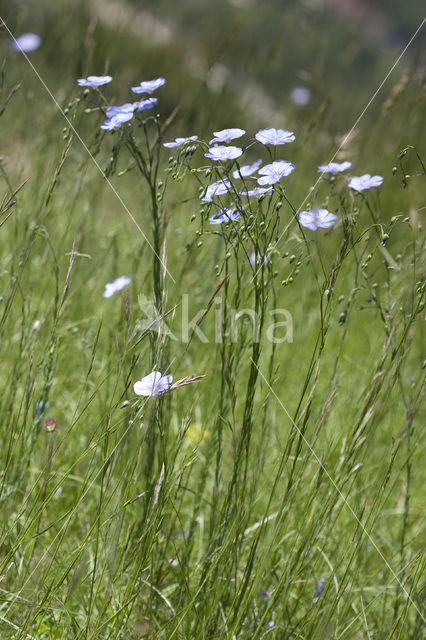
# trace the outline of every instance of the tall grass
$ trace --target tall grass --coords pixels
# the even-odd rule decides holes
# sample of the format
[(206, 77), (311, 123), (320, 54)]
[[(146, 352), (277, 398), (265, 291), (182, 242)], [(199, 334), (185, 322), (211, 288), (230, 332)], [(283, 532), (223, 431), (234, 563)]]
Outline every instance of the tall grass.
[[(422, 470), (424, 265), (421, 187), (425, 180), (424, 153), (420, 146), (422, 86), (414, 72), (384, 99), (379, 120), (360, 122), (356, 139), (347, 140), (339, 155), (354, 162), (353, 175), (382, 173), (383, 186), (358, 194), (348, 188), (346, 176), (320, 177), (315, 166), (329, 159), (340, 145), (319, 114), (303, 114), (291, 124), (297, 141), (272, 151), (256, 142), (248, 122), (245, 155), (233, 163), (212, 163), (204, 157), (215, 121), (207, 132), (190, 129), (184, 116), (162, 106), (174, 79), (158, 91), (159, 105), (110, 134), (99, 131), (107, 105), (130, 99), (120, 79), (98, 91), (63, 90), (64, 121), (46, 104), (38, 115), (34, 139), (2, 150), (0, 350), (0, 412), (3, 441), (0, 470), (1, 531), (0, 637), (13, 639), (234, 638), (421, 638), (423, 625)], [(253, 178), (233, 178), (232, 171), (258, 158), (294, 160), (295, 172), (274, 186), (273, 194), (250, 199), (239, 192), (256, 186)], [(11, 92), (20, 74), (6, 65), (1, 96), (3, 129), (24, 127), (25, 86)], [(133, 384), (153, 370), (173, 374), (178, 388), (145, 399), (134, 395)], [(304, 210), (322, 205), (339, 217), (334, 228), (309, 231), (297, 222), (301, 204)], [(124, 273), (132, 277), (131, 285), (108, 299), (102, 297), (105, 283)], [(208, 223), (218, 206), (236, 208), (241, 218), (218, 226)], [(162, 146), (176, 135), (201, 135), (192, 145), (171, 151)], [(229, 178), (229, 193), (203, 201), (209, 183)]]

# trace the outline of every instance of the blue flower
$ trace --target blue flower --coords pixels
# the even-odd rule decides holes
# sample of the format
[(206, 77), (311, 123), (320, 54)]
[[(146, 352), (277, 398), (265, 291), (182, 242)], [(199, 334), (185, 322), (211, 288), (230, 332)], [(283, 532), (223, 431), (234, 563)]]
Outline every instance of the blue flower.
[(318, 229), (319, 227), (324, 228), (328, 228), (334, 225), (338, 217), (323, 208), (316, 208), (309, 211), (302, 211), (299, 216), (299, 221), (301, 225), (309, 229), (314, 231)]
[(212, 201), (213, 197), (226, 194), (229, 190), (231, 188), (231, 184), (229, 180), (223, 179), (209, 185), (206, 190), (204, 194), (201, 198), (202, 201), (207, 202)]
[(291, 92), (290, 97), (293, 103), (299, 106), (304, 106), (308, 104), (310, 100), (311, 95), (310, 90), (306, 87), (295, 87)]
[(31, 33), (25, 33), (18, 37), (11, 40), (9, 44), (12, 49), (19, 52), (31, 52), (39, 48), (41, 44), (42, 40), (38, 35)]
[(270, 596), (261, 586), (260, 588), (260, 592), (265, 599), (266, 601), (270, 601), (271, 597)]
[(234, 159), (242, 155), (243, 152), (241, 148), (233, 146), (217, 146), (209, 148), (208, 153), (204, 153), (205, 157), (209, 158), (215, 161), (221, 161)]
[(295, 140), (295, 136), (293, 132), (288, 131), (284, 129), (267, 128), (258, 131), (255, 136), (256, 140), (260, 142), (265, 145), (268, 144), (279, 145), (292, 142)]
[(269, 260), (268, 256), (266, 255), (263, 256), (263, 260), (261, 255), (256, 256), (256, 255), (255, 251), (252, 251), (249, 257), (249, 261), (252, 266), (256, 265), (256, 263), (260, 264), (263, 262), (265, 265), (268, 264)]
[(112, 76), (88, 76), (87, 79), (83, 78), (77, 80), (79, 86), (85, 86), (95, 88), (103, 85), (108, 83), (112, 81)]
[(236, 179), (249, 176), (256, 172), (262, 164), (262, 160), (257, 160), (251, 165), (246, 165), (242, 166), (238, 169), (233, 171), (233, 178)]
[(222, 208), (216, 214), (209, 218), (210, 224), (215, 225), (229, 222), (238, 220), (241, 218), (241, 214), (235, 209), (230, 209)]
[(213, 131), (215, 137), (211, 140), (210, 140), (209, 144), (220, 143), (226, 142), (240, 137), (246, 133), (245, 130), (238, 128), (230, 128), (219, 131)]
[(272, 188), (264, 187), (265, 188), (259, 187), (257, 187), (251, 190), (243, 191), (238, 192), (240, 195), (244, 195), (248, 197), (257, 197), (263, 195), (272, 195), (273, 191), (273, 189)]
[(258, 184), (263, 185), (267, 184), (270, 185), (274, 184), (284, 177), (289, 175), (294, 169), (294, 165), (290, 162), (282, 160), (277, 160), (270, 164), (263, 167), (258, 171), (263, 177), (257, 179)]
[(160, 372), (154, 371), (135, 383), (133, 388), (136, 395), (141, 396), (156, 396), (169, 390), (174, 377), (171, 374), (163, 376)]
[(194, 141), (198, 140), (198, 135), (193, 135), (195, 136), (185, 137), (181, 137), (175, 138), (175, 141), (163, 143), (163, 146), (167, 148), (174, 148), (184, 146)]
[(323, 578), (319, 578), (314, 589), (313, 602), (317, 602), (319, 599), (324, 589), (324, 582), (325, 582)]
[(131, 120), (136, 111), (143, 111), (154, 107), (158, 100), (155, 98), (150, 98), (143, 100), (130, 103), (126, 103), (120, 106), (112, 106), (107, 108), (106, 115), (108, 119), (103, 124), (100, 128), (107, 129), (113, 129), (127, 121)]
[(133, 103), (126, 103), (120, 106), (111, 106), (107, 108), (106, 113), (107, 118), (112, 118), (117, 115), (129, 113), (133, 114), (136, 107), (139, 103), (135, 102)]
[(322, 165), (318, 166), (318, 171), (322, 173), (335, 173), (342, 172), (348, 169), (352, 166), (352, 163), (348, 161), (345, 161), (341, 163), (335, 162), (331, 162), (326, 165)]
[(144, 99), (135, 104), (137, 104), (136, 111), (144, 111), (148, 109), (152, 108), (158, 103), (158, 99), (154, 97), (149, 97), (151, 98)]
[(140, 82), (140, 85), (131, 88), (132, 91), (137, 94), (150, 93), (163, 86), (166, 82), (165, 78), (158, 78), (153, 80)]
[(119, 291), (130, 283), (131, 279), (127, 276), (121, 276), (113, 281), (106, 283), (104, 292), (102, 297), (108, 298), (115, 294), (115, 293)]
[(351, 178), (348, 183), (349, 187), (357, 191), (360, 191), (368, 189), (372, 187), (376, 187), (381, 185), (383, 181), (383, 177), (378, 175), (372, 176), (369, 174), (364, 174), (363, 176)]
[(46, 411), (49, 406), (49, 402), (48, 402), (43, 399), (40, 399), (34, 406), (33, 412), (34, 416), (38, 418), (39, 417)]
[(108, 119), (104, 121), (102, 125), (101, 124), (101, 129), (108, 130), (112, 130), (125, 123), (129, 121), (133, 118), (134, 112), (132, 111), (130, 112), (120, 112)]

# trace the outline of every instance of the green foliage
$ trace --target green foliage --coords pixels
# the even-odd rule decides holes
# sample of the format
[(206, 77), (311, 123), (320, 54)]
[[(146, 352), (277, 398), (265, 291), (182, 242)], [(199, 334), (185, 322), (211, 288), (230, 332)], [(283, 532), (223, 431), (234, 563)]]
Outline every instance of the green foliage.
[[(182, 36), (164, 46), (141, 42), (128, 24), (92, 20), (95, 5), (107, 11), (109, 3), (78, 2), (71, 10), (67, 2), (43, 2), (32, 24), (30, 5), (13, 14), (8, 2), (2, 16), (13, 33), (39, 29), (45, 43), (30, 59), (66, 114), (65, 120), (23, 57), (10, 51), (2, 73), (0, 108), (2, 126), (0, 228), (3, 249), (0, 264), (0, 422), (3, 445), (0, 455), (0, 638), (39, 640), (301, 638), (421, 638), (424, 559), (422, 547), (424, 368), (421, 351), (424, 340), (424, 228), (421, 222), (426, 151), (420, 147), (424, 94), (414, 62), (398, 67), (374, 104), (345, 138), (393, 58), (355, 37), (345, 60), (336, 59), (346, 39), (340, 17), (326, 29), (333, 36), (317, 56), (320, 12), (288, 1), (279, 22), (271, 7), (281, 3), (260, 3), (257, 11), (239, 10), (236, 3), (207, 3), (204, 13), (193, 3), (174, 3), (166, 20), (163, 2), (154, 9), (173, 28), (186, 28), (210, 67), (233, 60), (237, 91), (230, 82), (218, 93), (182, 67), (187, 40)], [(250, 139), (257, 129), (282, 117), (298, 137), (277, 153), (297, 166), (274, 195), (241, 203), (239, 179), (221, 202), (239, 208), (242, 219), (229, 225), (208, 225), (215, 209), (198, 198), (207, 185), (235, 169), (210, 167), (201, 141), (181, 151), (163, 149), (161, 141), (197, 133), (202, 141), (223, 126), (245, 126)], [(159, 108), (138, 116), (141, 126), (126, 125), (112, 134), (99, 131), (106, 105), (130, 100), (128, 87), (159, 74), (169, 83), (158, 91)], [(383, 187), (357, 195), (347, 188), (345, 175), (320, 179), (316, 169), (339, 149), (339, 159), (353, 160), (353, 174), (383, 174)], [(308, 74), (314, 103), (298, 110), (277, 80), (285, 42), (289, 50), (285, 74), (290, 84), (295, 65), (315, 61)], [(280, 106), (274, 116), (244, 110), (237, 87), (259, 81)], [(132, 384), (155, 369), (172, 374), (179, 387), (158, 397), (135, 398)], [(340, 217), (335, 227), (311, 232), (297, 224), (297, 210), (323, 206)], [(100, 92), (79, 90), (75, 78), (109, 69), (115, 80)], [(102, 297), (104, 284), (123, 273), (132, 277), (131, 286), (108, 299)], [(292, 341), (288, 325), (272, 327), (276, 308), (291, 313)], [(307, 35), (297, 50), (286, 38), (301, 39), (295, 24)], [(249, 309), (259, 320), (260, 341), (256, 341)], [(259, 146), (246, 150), (247, 160), (258, 158)], [(348, 101), (348, 86), (359, 96)], [(251, 50), (251, 67), (242, 69)], [(192, 384), (187, 376), (206, 376)], [(261, 36), (259, 22), (269, 27)]]

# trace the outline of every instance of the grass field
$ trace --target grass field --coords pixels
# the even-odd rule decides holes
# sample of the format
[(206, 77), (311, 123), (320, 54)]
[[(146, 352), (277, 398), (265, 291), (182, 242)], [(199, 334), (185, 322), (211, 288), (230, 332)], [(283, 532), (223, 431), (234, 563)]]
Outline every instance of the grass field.
[[(363, 23), (313, 2), (263, 3), (237, 2), (175, 3), (44, 0), (38, 3), (2, 2), (0, 102), (1, 149), (0, 260), (0, 426), (2, 438), (0, 473), (0, 640), (274, 639), (278, 640), (421, 639), (424, 633), (424, 519), (425, 261), (425, 103), (424, 24), (399, 60), (423, 19), (421, 3), (409, 2), (403, 19), (398, 3), (373, 3), (383, 22), (382, 40), (375, 41)], [(244, 136), (223, 142), (244, 152), (232, 160), (206, 158), (213, 133), (227, 127), (244, 128)], [(155, 97), (158, 103), (102, 130), (108, 107)], [(41, 35), (41, 47), (25, 54), (9, 48), (10, 40), (27, 31)], [(254, 137), (271, 126), (293, 132), (296, 140), (274, 145)], [(156, 370), (166, 377), (158, 388), (145, 381), (146, 395), (136, 395), (134, 385)], [(349, 180), (367, 174), (384, 177), (380, 185), (357, 190)], [(151, 93), (134, 94), (130, 88), (160, 76), (168, 81)], [(77, 78), (112, 75), (113, 80), (96, 88), (78, 86)], [(291, 101), (291, 90), (299, 85), (311, 91), (305, 107)], [(353, 163), (344, 172), (322, 173), (317, 168), (332, 161)], [(168, 149), (163, 143), (191, 135), (199, 138)], [(247, 177), (240, 168), (259, 160), (263, 166)], [(131, 279), (125, 286), (107, 285), (123, 275)], [(274, 178), (266, 166), (279, 159), (295, 165), (273, 165)], [(250, 196), (243, 194), (261, 186), (271, 192)], [(219, 194), (206, 189), (217, 181)]]

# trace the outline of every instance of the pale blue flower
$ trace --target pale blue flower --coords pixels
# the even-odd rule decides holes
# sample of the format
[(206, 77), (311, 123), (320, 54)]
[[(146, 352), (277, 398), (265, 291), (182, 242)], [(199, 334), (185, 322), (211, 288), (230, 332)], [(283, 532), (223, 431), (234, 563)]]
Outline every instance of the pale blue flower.
[(131, 280), (131, 278), (127, 276), (121, 276), (111, 282), (106, 283), (104, 292), (102, 297), (108, 298), (115, 294), (115, 293), (119, 291), (129, 284)]
[(120, 112), (115, 115), (109, 119), (105, 120), (101, 126), (101, 129), (108, 130), (112, 130), (125, 123), (129, 121), (133, 118), (134, 112), (132, 111), (130, 112)]
[(86, 79), (82, 78), (77, 80), (79, 86), (85, 86), (95, 88), (106, 84), (112, 81), (112, 76), (88, 76)]
[(260, 588), (260, 592), (265, 599), (266, 601), (270, 601), (271, 597), (270, 596), (261, 586)]
[(302, 211), (299, 216), (299, 221), (301, 225), (309, 229), (314, 231), (318, 229), (319, 227), (324, 228), (328, 228), (334, 225), (338, 217), (323, 208), (316, 208), (309, 211)]
[(242, 166), (238, 169), (233, 171), (233, 178), (236, 179), (249, 176), (256, 172), (262, 164), (262, 160), (257, 160), (251, 165), (246, 165)]
[(158, 103), (158, 99), (154, 97), (149, 97), (151, 98), (144, 99), (135, 104), (137, 104), (136, 111), (144, 111), (148, 109), (152, 108)]
[(25, 33), (18, 37), (11, 40), (9, 44), (10, 48), (16, 51), (21, 52), (31, 52), (39, 48), (41, 44), (42, 40), (38, 35), (31, 33)]
[[(259, 254), (256, 259), (256, 255), (255, 251), (252, 251), (249, 257), (249, 261), (252, 266), (256, 266), (256, 263), (261, 264), (262, 262), (262, 258)], [(266, 265), (269, 261), (269, 260), (268, 256), (264, 255), (263, 258), (263, 263)]]
[(137, 94), (150, 93), (154, 91), (162, 86), (166, 83), (166, 78), (158, 78), (153, 80), (140, 82), (140, 85), (131, 88), (132, 91)]
[(311, 94), (310, 90), (306, 87), (295, 87), (291, 92), (290, 97), (293, 103), (299, 106), (303, 106), (307, 105), (310, 101)]
[(49, 406), (49, 402), (43, 399), (40, 399), (34, 406), (33, 413), (34, 417), (38, 418), (47, 410)]
[(242, 136), (246, 133), (245, 130), (238, 128), (230, 128), (219, 131), (213, 131), (215, 137), (211, 140), (210, 140), (209, 144), (228, 142), (229, 141), (238, 138)]
[(264, 187), (257, 187), (251, 190), (243, 191), (238, 192), (240, 195), (244, 195), (248, 197), (257, 197), (263, 195), (272, 195), (273, 191), (273, 189), (272, 188)]
[(106, 129), (113, 129), (127, 121), (131, 120), (136, 111), (143, 111), (154, 107), (158, 100), (155, 98), (150, 98), (143, 100), (130, 103), (126, 103), (120, 106), (112, 106), (107, 108), (106, 113), (108, 120), (105, 121), (101, 128)]
[(360, 191), (368, 189), (372, 187), (376, 187), (381, 185), (383, 181), (383, 177), (378, 175), (372, 176), (369, 174), (364, 174), (363, 176), (351, 178), (348, 183), (349, 187), (357, 191)]
[(206, 190), (205, 194), (201, 197), (201, 201), (208, 202), (212, 201), (213, 197), (226, 194), (232, 186), (229, 180), (223, 179), (209, 185)]
[(258, 131), (255, 135), (256, 140), (260, 142), (265, 145), (268, 144), (279, 145), (292, 142), (295, 140), (295, 136), (293, 132), (288, 131), (284, 129), (267, 128)]
[(174, 377), (171, 374), (163, 376), (160, 372), (154, 371), (135, 383), (133, 388), (136, 395), (141, 396), (156, 396), (169, 390)]
[(235, 209), (231, 209), (221, 208), (216, 214), (209, 218), (210, 224), (215, 225), (226, 223), (238, 220), (241, 218), (241, 214)]
[(313, 602), (317, 602), (319, 599), (324, 589), (324, 582), (325, 582), (323, 578), (319, 578), (314, 589)]
[(263, 177), (257, 179), (258, 184), (263, 185), (267, 184), (270, 185), (274, 184), (284, 177), (289, 175), (295, 169), (294, 165), (290, 162), (282, 160), (277, 160), (270, 164), (263, 167), (258, 171)]
[(209, 148), (208, 153), (204, 153), (205, 157), (209, 158), (215, 161), (219, 161), (230, 160), (237, 158), (241, 156), (243, 152), (241, 148), (233, 146), (217, 146)]
[(331, 162), (326, 165), (322, 165), (318, 166), (318, 171), (322, 173), (335, 173), (342, 172), (350, 168), (353, 164), (349, 161), (345, 161), (341, 163), (335, 162)]
[(133, 114), (136, 107), (139, 103), (137, 101), (132, 103), (126, 103), (120, 106), (111, 106), (106, 109), (106, 114), (107, 118), (112, 118), (118, 114), (129, 113)]
[(163, 146), (167, 148), (175, 148), (187, 145), (194, 141), (198, 139), (198, 135), (193, 135), (195, 136), (185, 137), (181, 137), (175, 138), (175, 140), (171, 142), (169, 142), (163, 143)]

